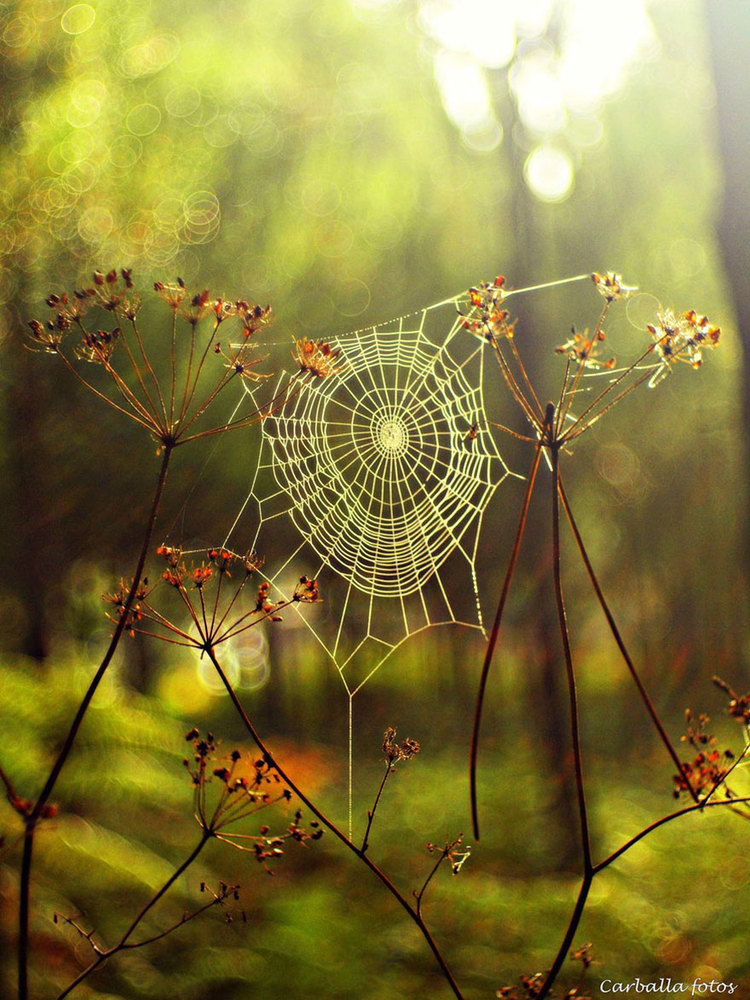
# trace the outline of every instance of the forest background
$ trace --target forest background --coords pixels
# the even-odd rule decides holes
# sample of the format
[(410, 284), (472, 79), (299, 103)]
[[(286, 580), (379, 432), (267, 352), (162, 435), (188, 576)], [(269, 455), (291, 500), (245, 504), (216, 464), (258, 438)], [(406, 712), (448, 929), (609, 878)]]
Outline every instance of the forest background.
[[(0, 161), (0, 502), (5, 570), (0, 579), (3, 766), (32, 796), (111, 629), (99, 598), (127, 572), (153, 474), (138, 428), (123, 426), (48, 359), (26, 349), (24, 330), (49, 293), (71, 287), (96, 268), (131, 267), (141, 287), (182, 276), (190, 287), (273, 305), (275, 338), (324, 338), (412, 311), (503, 272), (512, 288), (612, 268), (644, 292), (606, 331), (617, 352), (635, 343), (636, 324), (662, 306), (705, 311), (724, 329), (724, 346), (698, 378), (687, 369), (653, 393), (635, 393), (576, 454), (568, 481), (602, 579), (675, 740), (688, 705), (711, 714), (725, 743), (738, 735), (709, 679), (719, 673), (741, 691), (747, 686), (747, 585), (748, 297), (750, 121), (750, 12), (742, 2), (546, 3), (343, 0), (196, 3), (179, 12), (159, 0), (77, 3), (37, 0), (0, 7), (2, 98)], [(181, 766), (184, 730), (209, 727), (228, 743), (243, 738), (231, 713), (198, 664), (135, 640), (126, 648), (86, 722), (74, 763), (55, 792), (68, 817), (40, 853), (34, 934), (51, 982), (74, 968), (84, 943), (51, 922), (54, 910), (102, 923), (129, 909), (191, 838), (189, 796)], [(434, 922), (467, 986), (480, 996), (549, 964), (571, 903), (573, 838), (561, 681), (546, 637), (543, 542), (531, 541), (509, 624), (508, 654), (490, 692), (487, 793), (502, 825), (457, 877), (436, 887)], [(205, 872), (242, 884), (248, 924), (207, 917), (153, 949), (115, 960), (89, 997), (234, 996), (346, 997), (426, 996), (441, 988), (429, 955), (377, 890), (325, 841), (285, 860), (272, 880), (230, 854), (211, 856)], [(612, 978), (712, 970), (749, 985), (746, 829), (735, 817), (722, 815), (664, 832), (604, 884), (581, 933)], [(362, 695), (355, 736), (362, 818), (377, 782), (385, 726), (422, 741), (424, 754), (392, 786), (380, 816), (380, 848), (416, 887), (425, 843), (468, 830), (465, 755), (483, 645), (459, 630), (438, 630), (407, 643)], [(254, 713), (309, 787), (343, 811), (346, 703), (336, 673), (301, 630), (280, 625), (244, 691)], [(581, 599), (579, 629), (587, 744), (602, 785), (597, 815), (622, 814), (633, 827), (670, 808), (672, 784), (593, 608)], [(215, 545), (247, 497), (259, 436), (244, 430), (174, 466), (162, 525), (186, 545)], [(536, 379), (555, 386), (555, 345), (596, 317), (591, 290), (573, 286), (518, 299), (518, 330)], [(510, 481), (497, 492), (478, 574), (489, 609), (496, 600), (522, 488)], [(0, 949), (12, 951), (17, 890), (11, 850), (0, 870)], [(517, 471), (527, 465), (518, 442), (497, 436), (504, 458)], [(0, 993), (10, 995), (13, 967), (3, 962)], [(0, 817), (7, 837), (15, 817), (5, 802)], [(185, 907), (201, 879), (182, 886)]]

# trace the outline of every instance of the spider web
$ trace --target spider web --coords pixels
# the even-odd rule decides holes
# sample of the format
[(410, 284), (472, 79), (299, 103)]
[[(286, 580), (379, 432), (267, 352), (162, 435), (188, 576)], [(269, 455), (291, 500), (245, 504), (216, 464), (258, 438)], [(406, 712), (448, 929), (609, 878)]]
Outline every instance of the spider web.
[(455, 298), (408, 316), (329, 339), (330, 346), (339, 353), (335, 373), (323, 378), (285, 372), (280, 375), (273, 395), (282, 401), (263, 421), (261, 446), (249, 493), (225, 541), (246, 521), (257, 526), (251, 547), (267, 556), (264, 573), (276, 601), (289, 600), (302, 573), (319, 581), (324, 605), (291, 605), (336, 668), (349, 700), (349, 811), (351, 828), (353, 699), (400, 645), (417, 633), (437, 625), (463, 625), (485, 633), (475, 565), (483, 516), (494, 491), (510, 473), (486, 424), (483, 392), (485, 343), (466, 333), (457, 314)]

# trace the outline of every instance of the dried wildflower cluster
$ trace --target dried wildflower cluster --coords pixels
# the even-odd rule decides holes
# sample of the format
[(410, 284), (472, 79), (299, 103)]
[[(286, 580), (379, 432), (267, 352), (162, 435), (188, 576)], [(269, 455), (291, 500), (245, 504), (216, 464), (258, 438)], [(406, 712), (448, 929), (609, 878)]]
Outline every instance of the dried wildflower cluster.
[(637, 287), (625, 285), (620, 275), (613, 272), (592, 272), (591, 278), (595, 286), (607, 303), (618, 301), (628, 298), (637, 291)]
[(147, 600), (149, 593), (149, 587), (148, 578), (144, 578), (134, 589), (132, 583), (127, 583), (122, 578), (117, 589), (110, 593), (103, 595), (105, 602), (112, 605), (113, 611), (108, 617), (115, 623), (123, 621), (124, 629), (133, 638), (138, 624), (143, 618), (143, 603)]
[(291, 355), (300, 368), (298, 374), (305, 375), (309, 374), (314, 378), (326, 378), (339, 374), (344, 368), (343, 363), (339, 363), (341, 348), (333, 349), (329, 343), (324, 340), (299, 339), (295, 341)]
[(440, 853), (439, 863), (445, 861), (449, 864), (452, 874), (458, 875), (471, 854), (471, 846), (463, 847), (463, 834), (459, 834), (453, 841), (447, 843), (440, 847), (429, 841), (426, 845), (426, 850), (431, 854)]
[(161, 544), (155, 552), (165, 565), (161, 578), (178, 596), (188, 619), (187, 623), (175, 621), (153, 604), (147, 577), (136, 587), (134, 601), (128, 605), (127, 600), (132, 585), (122, 584), (114, 593), (105, 595), (104, 599), (115, 608), (109, 618), (115, 622), (126, 616), (125, 626), (132, 636), (136, 632), (202, 651), (212, 650), (266, 619), (276, 622), (282, 621), (280, 611), (292, 604), (320, 602), (317, 580), (301, 576), (289, 600), (274, 602), (269, 599), (270, 584), (261, 581), (248, 602), (243, 602), (251, 576), (261, 568), (262, 561), (253, 551), (240, 555), (222, 547), (208, 548), (203, 559), (196, 563), (189, 562), (179, 548)]
[[(228, 900), (236, 902), (240, 899), (239, 891), (241, 886), (220, 881), (219, 882), (216, 889), (211, 888), (206, 881), (200, 883), (200, 892), (209, 894), (211, 897), (211, 901), (207, 906), (212, 906), (217, 905), (223, 908), (223, 904)], [(224, 922), (228, 924), (233, 922), (234, 917), (231, 911), (225, 910), (224, 915)], [(241, 912), (242, 923), (247, 921), (247, 917), (243, 909)]]
[[(269, 761), (248, 759), (235, 749), (224, 758), (217, 758), (217, 744), (212, 732), (202, 736), (197, 728), (192, 728), (184, 737), (192, 746), (192, 756), (183, 761), (193, 785), (194, 816), (201, 830), (200, 840), (190, 853), (139, 911), (119, 939), (108, 947), (99, 943), (93, 929), (86, 927), (79, 916), (66, 916), (55, 912), (53, 920), (71, 927), (91, 948), (92, 960), (59, 995), (61, 1000), (117, 953), (142, 947), (163, 939), (216, 906), (222, 908), (226, 924), (235, 920), (231, 904), (240, 901), (239, 885), (220, 880), (214, 890), (206, 881), (200, 882), (200, 892), (210, 897), (206, 902), (163, 929), (144, 938), (132, 940), (146, 916), (195, 861), (209, 842), (219, 841), (252, 855), (268, 874), (274, 875), (272, 867), (283, 856), (288, 841), (303, 843), (320, 839), (323, 832), (317, 820), (311, 823), (309, 832), (301, 823), (302, 814), (298, 809), (279, 833), (272, 833), (265, 822), (250, 833), (227, 829), (277, 805), (287, 806), (293, 796)], [(247, 922), (246, 912), (239, 910), (242, 921)]]
[(217, 326), (231, 317), (238, 317), (242, 326), (242, 339), (247, 340), (270, 322), (272, 317), (272, 310), (269, 305), (263, 306), (251, 304), (244, 300), (228, 301), (220, 297), (212, 299), (207, 290), (190, 295), (184, 282), (179, 276), (174, 284), (166, 284), (160, 281), (154, 282), (154, 289), (174, 313), (182, 316), (190, 326), (196, 326), (206, 315), (212, 315), (215, 319)]
[(727, 713), (731, 717), (745, 726), (750, 728), (750, 691), (744, 695), (738, 695), (733, 688), (718, 676), (712, 678), (714, 684), (722, 691), (729, 696), (730, 700), (727, 709)]
[(505, 278), (499, 274), (492, 283), (484, 281), (468, 290), (469, 310), (465, 312), (459, 307), (460, 325), (469, 332), (492, 342), (504, 339), (511, 340), (514, 335), (514, 325), (510, 320), (510, 313), (503, 307)]
[(656, 324), (649, 324), (647, 328), (654, 342), (654, 349), (660, 361), (659, 367), (650, 380), (650, 385), (658, 384), (670, 371), (675, 362), (681, 361), (690, 364), (695, 370), (703, 364), (703, 349), (712, 349), (718, 346), (721, 332), (720, 328), (710, 323), (706, 315), (698, 315), (693, 309), (677, 315), (670, 310), (659, 313)]
[[(695, 716), (689, 708), (686, 712), (686, 733), (681, 739), (696, 750), (697, 754), (692, 761), (682, 762), (681, 773), (674, 777), (675, 788), (673, 793), (675, 798), (692, 789), (699, 797), (713, 792), (723, 783), (729, 772), (730, 762), (734, 760), (734, 754), (729, 748), (721, 752), (717, 749), (717, 739), (705, 730), (711, 718), (704, 713)], [(726, 797), (733, 797), (731, 790), (725, 786)]]
[(360, 851), (364, 855), (369, 845), (369, 838), (375, 815), (388, 779), (395, 770), (397, 763), (408, 761), (421, 751), (419, 742), (410, 738), (404, 739), (400, 745), (394, 741), (398, 731), (393, 727), (388, 727), (384, 733), (382, 747), (382, 751), (384, 755), (385, 769), (372, 808), (368, 810), (366, 828)]
[(459, 834), (454, 840), (447, 842), (441, 847), (429, 842), (425, 846), (429, 854), (436, 855), (436, 859), (419, 890), (414, 892), (416, 903), (417, 913), (421, 916), (423, 902), (426, 891), (440, 868), (447, 862), (453, 875), (458, 875), (471, 853), (471, 847), (463, 847), (463, 834)]
[[(236, 379), (255, 381), (270, 376), (255, 369), (264, 360), (256, 355), (256, 335), (272, 321), (271, 307), (255, 305), (240, 299), (233, 301), (210, 297), (208, 290), (190, 293), (180, 277), (173, 285), (155, 281), (154, 291), (168, 306), (172, 317), (160, 350), (155, 338), (143, 336), (139, 324), (142, 299), (135, 289), (131, 270), (112, 270), (106, 273), (94, 272), (91, 283), (69, 294), (51, 293), (45, 300), (52, 314), (46, 322), (29, 321), (31, 341), (36, 348), (58, 356), (77, 379), (105, 402), (143, 427), (164, 447), (171, 448), (189, 440), (252, 423), (264, 414), (256, 410), (214, 427), (202, 426), (201, 418), (229, 384)], [(74, 365), (77, 359), (101, 366), (109, 377), (109, 388), (96, 385)], [(233, 319), (237, 334), (218, 341), (219, 327)], [(208, 371), (206, 363), (211, 352), (224, 361), (218, 373)], [(178, 323), (185, 323), (190, 330), (186, 338), (179, 332)], [(159, 362), (162, 353), (170, 355), (166, 370)], [(204, 319), (211, 321), (202, 336), (199, 329)]]
[[(202, 736), (196, 727), (186, 733), (185, 739), (193, 745), (193, 757), (183, 760), (194, 787), (194, 815), (204, 834), (253, 855), (269, 874), (273, 874), (270, 865), (283, 855), (286, 842), (290, 840), (300, 843), (319, 840), (324, 833), (317, 820), (311, 821), (309, 831), (301, 825), (302, 813), (298, 809), (282, 833), (271, 833), (269, 826), (264, 822), (255, 833), (227, 832), (227, 828), (276, 804), (291, 801), (292, 794), (275, 769), (264, 759), (247, 760), (236, 748), (221, 761), (217, 761), (217, 745), (212, 732)], [(219, 790), (211, 796), (211, 786)]]
[(615, 366), (615, 358), (610, 358), (603, 362), (598, 356), (601, 345), (605, 338), (604, 331), (600, 330), (590, 337), (587, 332), (578, 333), (573, 326), (571, 330), (571, 335), (566, 342), (554, 348), (557, 353), (564, 354), (571, 360), (576, 362), (584, 368), (609, 370)]
[(385, 731), (382, 749), (384, 754), (387, 765), (392, 769), (397, 762), (407, 761), (420, 752), (421, 747), (417, 741), (407, 737), (399, 744), (394, 741), (398, 731), (394, 728), (390, 727)]
[[(566, 367), (557, 403), (542, 407), (516, 345), (515, 325), (503, 303), (515, 290), (508, 290), (503, 275), (492, 282), (483, 282), (468, 290), (466, 308), (459, 307), (460, 323), (467, 331), (490, 342), (506, 383), (533, 428), (533, 437), (511, 433), (526, 440), (539, 441), (547, 448), (561, 448), (570, 443), (602, 417), (613, 405), (644, 382), (653, 387), (668, 375), (676, 361), (683, 361), (700, 368), (704, 349), (718, 346), (721, 330), (693, 309), (676, 316), (670, 311), (659, 314), (657, 322), (646, 327), (651, 339), (633, 362), (616, 371), (614, 357), (601, 357), (605, 338), (604, 323), (611, 305), (629, 298), (637, 291), (635, 286), (626, 285), (620, 275), (611, 272), (593, 272), (589, 277), (605, 301), (593, 331), (578, 332), (573, 326), (569, 337), (554, 350), (566, 358)], [(582, 397), (584, 375), (611, 372), (613, 377), (577, 414), (572, 411)]]
[[(750, 819), (750, 809), (739, 795), (726, 783), (729, 777), (743, 761), (750, 750), (750, 744), (747, 740), (741, 753), (736, 756), (731, 749), (719, 750), (716, 737), (708, 732), (709, 716), (703, 712), (696, 716), (689, 708), (686, 712), (686, 732), (680, 740), (696, 750), (696, 755), (692, 760), (680, 762), (679, 772), (674, 777), (674, 797), (679, 798), (682, 793), (688, 792), (698, 804), (705, 803), (720, 789), (735, 811)], [(747, 728), (750, 723), (750, 694), (740, 696), (721, 677), (713, 676), (713, 683), (729, 697), (727, 714)]]

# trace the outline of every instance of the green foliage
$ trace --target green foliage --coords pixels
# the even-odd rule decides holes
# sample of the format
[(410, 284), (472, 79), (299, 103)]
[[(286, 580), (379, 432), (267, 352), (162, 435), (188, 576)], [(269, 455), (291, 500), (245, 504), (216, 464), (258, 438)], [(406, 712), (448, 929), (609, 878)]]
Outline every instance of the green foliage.
[[(204, 901), (199, 882), (225, 880), (241, 884), (240, 902), (208, 914), (145, 949), (113, 958), (108, 968), (92, 978), (80, 995), (127, 1000), (175, 992), (189, 1000), (219, 991), (223, 997), (302, 998), (316, 992), (345, 1000), (366, 991), (371, 997), (438, 995), (443, 987), (417, 935), (367, 873), (345, 859), (326, 837), (312, 848), (291, 844), (270, 878), (254, 860), (219, 844), (211, 846), (149, 919), (148, 931), (157, 931)], [(191, 817), (191, 786), (182, 764), (185, 722), (168, 715), (159, 700), (140, 696), (113, 675), (86, 723), (75, 756), (59, 785), (60, 816), (39, 833), (35, 933), (48, 963), (37, 964), (37, 995), (50, 995), (65, 970), (72, 976), (86, 953), (71, 927), (52, 923), (53, 912), (74, 916), (111, 942), (193, 845), (199, 831)], [(719, 811), (666, 825), (603, 875), (577, 940), (594, 940), (596, 961), (589, 984), (605, 976), (625, 980), (669, 974), (688, 983), (702, 969), (717, 969), (725, 981), (750, 982), (746, 942), (750, 927), (741, 903), (748, 885), (743, 844), (735, 818)], [(513, 757), (491, 749), (483, 765), (494, 775), (484, 792), (489, 827), (457, 877), (442, 871), (425, 905), (434, 930), (469, 993), (485, 993), (549, 963), (575, 896), (576, 875), (550, 872), (545, 861), (555, 838), (549, 823), (548, 787), (534, 747), (514, 739)], [(372, 857), (385, 861), (403, 886), (417, 888), (431, 866), (424, 840), (449, 835), (465, 812), (464, 749), (444, 743), (445, 721), (434, 713), (419, 757), (391, 778), (371, 840)], [(60, 692), (51, 726), (73, 714), (83, 681), (75, 653), (62, 659), (43, 681), (26, 660), (6, 666), (2, 717), (7, 764), (24, 784), (38, 782), (46, 765), (51, 733), (28, 728), (51, 685)], [(669, 808), (669, 788), (649, 790), (613, 778), (618, 762), (610, 760), (608, 779), (597, 791), (594, 824), (612, 846)], [(343, 773), (343, 761), (331, 745), (321, 780), (337, 784)], [(10, 843), (17, 825), (3, 801), (0, 822)], [(12, 905), (16, 894), (6, 868), (4, 906)], [(639, 762), (645, 774), (664, 772), (659, 759)], [(575, 982), (572, 963), (562, 982)], [(369, 751), (374, 765), (378, 744)]]

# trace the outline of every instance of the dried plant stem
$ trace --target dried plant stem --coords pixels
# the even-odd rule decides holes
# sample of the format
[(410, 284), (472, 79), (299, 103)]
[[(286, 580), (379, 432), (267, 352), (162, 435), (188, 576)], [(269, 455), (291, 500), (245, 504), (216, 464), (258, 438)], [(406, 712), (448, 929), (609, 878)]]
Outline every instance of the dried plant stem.
[[(560, 401), (557, 411), (557, 417), (555, 431), (557, 436), (562, 435), (563, 429), (568, 418), (571, 406), (579, 390), (580, 384), (586, 370), (586, 363), (578, 363), (573, 378), (569, 380), (570, 362), (569, 356), (565, 374)], [(590, 337), (590, 341), (592, 345), (596, 342), (599, 335), (602, 331), (603, 324), (612, 301), (607, 300), (604, 304), (598, 320)]]
[(606, 402), (598, 412), (593, 413), (597, 406), (613, 393), (616, 388), (620, 385), (634, 372), (641, 370), (640, 366), (665, 338), (660, 341), (651, 343), (634, 362), (629, 365), (601, 391), (597, 395), (573, 421), (568, 427), (563, 436), (566, 443), (573, 440), (596, 422), (615, 405), (646, 381), (652, 377), (653, 372), (649, 370), (645, 371), (613, 397)]
[(300, 800), (316, 817), (341, 843), (367, 866), (399, 903), (419, 929), (432, 952), (444, 977), (458, 1000), (464, 1000), (463, 995), (437, 944), (419, 912), (399, 890), (381, 868), (360, 848), (355, 845), (326, 814), (319, 809), (288, 775), (267, 747), (246, 712), (242, 703), (220, 664), (212, 647), (204, 650), (211, 661), (248, 733), (268, 764), (275, 769), (281, 778)]
[(492, 346), (501, 371), (511, 393), (522, 409), (529, 422), (535, 427), (539, 426), (541, 410), (538, 414), (521, 389), (516, 378), (503, 353), (500, 345), (494, 334), (490, 333)]
[[(244, 416), (230, 419), (227, 423), (198, 432), (183, 436), (188, 426), (193, 423), (193, 419), (198, 416), (205, 410), (205, 406), (201, 408), (200, 412), (193, 415), (188, 423), (180, 427), (180, 435), (176, 443), (180, 445), (206, 437), (224, 433), (225, 431), (244, 428), (263, 420), (277, 412), (300, 392), (301, 384), (298, 380), (294, 390), (289, 392), (288, 387), (282, 390), (267, 403), (263, 404)], [(223, 384), (223, 388), (227, 385), (231, 377)]]
[[(646, 689), (642, 682), (617, 626), (604, 596), (585, 547), (561, 480), (558, 475), (559, 497), (575, 539), (576, 546), (586, 568), (590, 581), (615, 641), (634, 682), (645, 707), (659, 734), (660, 738), (677, 770), (677, 774), (682, 774), (682, 765), (676, 750)], [(690, 785), (689, 792), (696, 803), (700, 800), (697, 793)]]
[(532, 401), (536, 410), (540, 416), (543, 412), (543, 408), (528, 374), (526, 367), (521, 357), (516, 344), (515, 337), (511, 336), (508, 340), (512, 355), (521, 374), (528, 391), (528, 399)]
[[(146, 399), (145, 403), (139, 398), (113, 364), (110, 358), (102, 353), (97, 355), (97, 359), (110, 378), (121, 397), (134, 413), (139, 413), (145, 419), (150, 421), (156, 413), (152, 398), (145, 386), (140, 367), (131, 350), (123, 329), (119, 326), (120, 339), (136, 379)], [(140, 336), (134, 323), (132, 325), (145, 362), (151, 371)], [(84, 323), (78, 318), (77, 325), (85, 339), (89, 334)], [(61, 350), (58, 354), (65, 359), (71, 368), (70, 363)], [(107, 401), (111, 403), (111, 397), (106, 397)]]
[(420, 889), (414, 893), (416, 904), (416, 912), (421, 917), (421, 912), (422, 900), (429, 885), (448, 854), (448, 849), (446, 846), (439, 854), (438, 858), (425, 879)]
[(583, 914), (595, 872), (592, 870), (585, 873), (582, 880), (575, 906), (571, 915), (568, 926), (555, 959), (537, 996), (537, 1000), (544, 1000), (554, 983), (567, 956)]
[(571, 731), (582, 846), (585, 874), (589, 874), (592, 867), (590, 839), (583, 771), (577, 690), (567, 618), (561, 579), (559, 497), (560, 490), (559, 477), (559, 446), (555, 443), (549, 449), (552, 467), (552, 514), (554, 590), (568, 682)]
[(577, 899), (561, 944), (538, 995), (538, 1000), (546, 998), (564, 963), (583, 915), (589, 892), (595, 876), (649, 834), (671, 820), (707, 808), (722, 806), (732, 809), (747, 819), (747, 815), (733, 807), (750, 801), (750, 797), (728, 799), (720, 801), (708, 801), (750, 750), (750, 743), (745, 747), (730, 769), (718, 779), (702, 800), (692, 787), (693, 804), (659, 818), (632, 837), (602, 861), (594, 864), (592, 856), (579, 727), (579, 714), (575, 675), (561, 578), (560, 555), (559, 506), (562, 505), (598, 599), (615, 639), (647, 709), (680, 774), (683, 770), (678, 756), (640, 679), (615, 624), (589, 560), (564, 490), (559, 470), (560, 439), (551, 442), (548, 448), (552, 469), (553, 488), (552, 505), (554, 588), (569, 689), (572, 740), (583, 859), (583, 871)]
[(538, 994), (538, 1000), (544, 1000), (555, 981), (569, 951), (584, 911), (589, 891), (595, 877), (644, 838), (665, 824), (683, 816), (712, 807), (729, 807), (750, 802), (750, 796), (735, 799), (709, 802), (705, 799), (663, 816), (641, 830), (603, 860), (593, 865), (584, 874), (577, 899), (562, 942), (556, 957)]
[(61, 350), (58, 354), (68, 371), (74, 376), (76, 380), (95, 396), (117, 411), (131, 419), (142, 426), (148, 431), (153, 432), (152, 424), (132, 410), (119, 405), (117, 402), (95, 387), (90, 381), (80, 374), (78, 370)]
[[(129, 940), (147, 914), (168, 891), (175, 882), (196, 859), (213, 835), (211, 830), (204, 830), (200, 840), (194, 849), (172, 874), (162, 886), (141, 909), (116, 944), (106, 949), (101, 949), (93, 945), (97, 954), (95, 959), (59, 994), (57, 1000), (63, 1000), (85, 979), (114, 955), (127, 948), (133, 948), (140, 947), (164, 936), (171, 931), (174, 927), (145, 941), (130, 944)], [(186, 921), (183, 919), (177, 926), (181, 926)]]
[[(152, 413), (157, 412), (157, 406), (154, 398), (148, 388), (142, 373), (141, 368), (131, 349), (128, 338), (121, 326), (122, 331), (120, 339), (136, 378), (146, 401), (145, 411)], [(163, 417), (166, 423), (167, 417), (163, 399), (161, 395), (160, 387), (147, 355), (141, 338), (134, 320), (129, 320), (130, 325), (145, 367), (155, 385)]]
[(544, 1000), (552, 986), (564, 962), (583, 913), (595, 871), (592, 859), (580, 737), (578, 701), (574, 668), (561, 577), (560, 557), (559, 478), (559, 441), (552, 441), (548, 449), (552, 467), (552, 513), (554, 589), (568, 684), (572, 741), (584, 871), (577, 900), (561, 945), (539, 993), (538, 1000)]
[(172, 446), (165, 446), (158, 478), (145, 533), (132, 583), (123, 604), (122, 611), (105, 654), (81, 702), (45, 784), (26, 820), (20, 882), (18, 964), (18, 1000), (28, 1000), (29, 913), (30, 887), (35, 829), (43, 809), (48, 801), (73, 746), (79, 730), (94, 695), (111, 662), (127, 624), (127, 613), (132, 605), (142, 576), (165, 486), (172, 452)]
[[(189, 390), (185, 395), (180, 412), (180, 422), (181, 426), (195, 395), (205, 363), (214, 340), (219, 323), (215, 323), (211, 330), (210, 336), (206, 342), (198, 363), (197, 367), (192, 375), (192, 384)], [(191, 373), (189, 368), (186, 383), (186, 387), (190, 380)], [(193, 352), (191, 347), (191, 353), (190, 360), (192, 365), (193, 357)], [(195, 338), (195, 327), (193, 327), (193, 341)], [(197, 414), (190, 419), (189, 423), (192, 423)]]
[(373, 806), (368, 812), (368, 820), (361, 848), (359, 852), (363, 854), (367, 851), (369, 844), (369, 836), (372, 826), (377, 808), (379, 803), (387, 781), (392, 771), (391, 763), (387, 763), (386, 769), (374, 800)]
[(750, 796), (733, 799), (728, 799), (717, 801), (710, 801), (702, 800), (665, 815), (645, 827), (608, 856), (594, 866), (594, 875), (598, 874), (640, 841), (655, 830), (673, 820), (695, 812), (701, 812), (708, 808), (719, 807), (731, 808), (731, 806), (750, 802)]
[(524, 496), (522, 503), (514, 546), (509, 560), (495, 617), (485, 653), (478, 689), (470, 749), (470, 792), (473, 828), (475, 840), (480, 838), (479, 829), (477, 795), (477, 765), (479, 737), (487, 682), (494, 652), (498, 642), (504, 611), (520, 550), (541, 455), (541, 442), (537, 442)]

